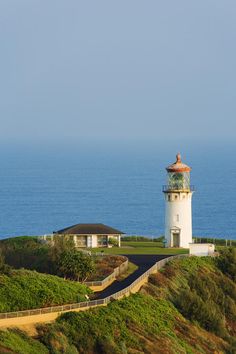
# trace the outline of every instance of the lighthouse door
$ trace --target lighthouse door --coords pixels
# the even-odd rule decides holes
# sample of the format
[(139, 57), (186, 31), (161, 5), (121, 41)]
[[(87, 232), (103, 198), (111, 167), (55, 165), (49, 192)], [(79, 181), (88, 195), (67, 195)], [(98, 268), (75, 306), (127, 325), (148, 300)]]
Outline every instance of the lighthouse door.
[(173, 247), (179, 247), (180, 245), (180, 235), (179, 233), (175, 233), (175, 231), (172, 235), (173, 243)]

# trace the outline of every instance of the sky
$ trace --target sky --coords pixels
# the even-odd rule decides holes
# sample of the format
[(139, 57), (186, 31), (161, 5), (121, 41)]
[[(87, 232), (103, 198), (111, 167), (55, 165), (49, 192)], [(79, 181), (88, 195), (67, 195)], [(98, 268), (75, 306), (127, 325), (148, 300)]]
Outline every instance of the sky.
[(48, 142), (88, 141), (92, 143), (96, 140), (105, 142), (138, 141), (209, 141), (224, 142), (233, 141), (236, 136), (236, 44), (236, 0), (200, 0), (196, 1), (182, 0), (150, 0), (146, 1), (134, 0), (107, 1), (53, 0), (0, 0), (0, 140), (8, 143), (31, 141)]

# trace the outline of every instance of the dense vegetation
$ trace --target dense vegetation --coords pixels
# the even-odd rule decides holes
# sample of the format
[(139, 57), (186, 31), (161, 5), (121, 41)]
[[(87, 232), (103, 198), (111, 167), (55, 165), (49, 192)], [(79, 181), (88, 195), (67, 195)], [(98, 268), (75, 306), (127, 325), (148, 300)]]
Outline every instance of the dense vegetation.
[(24, 354), (49, 354), (49, 350), (43, 344), (36, 340), (30, 337), (25, 333), (22, 331), (18, 329), (11, 329), (13, 330), (5, 331), (1, 331), (0, 334), (0, 353), (3, 354), (19, 354), (17, 353)]
[(36, 271), (31, 271), (22, 269), (20, 270), (11, 270), (4, 274), (0, 274), (0, 312), (5, 312), (29, 309), (72, 303), (86, 300), (85, 295), (91, 292), (86, 286), (79, 283), (64, 280), (56, 276), (37, 273)]
[[(114, 301), (107, 307), (94, 309), (78, 313), (72, 312), (64, 314), (55, 323), (48, 325), (41, 325), (38, 329), (38, 340), (28, 339), (21, 331), (9, 331), (0, 333), (0, 350), (11, 349), (8, 353), (50, 353), (55, 354), (64, 353), (73, 354), (82, 353), (87, 354), (160, 353), (166, 354), (185, 353), (235, 353), (236, 317), (236, 292), (235, 285), (228, 271), (228, 264), (225, 268), (223, 261), (223, 254), (220, 265), (219, 259), (198, 258), (194, 257), (173, 261), (162, 270), (150, 277), (150, 282), (142, 288), (141, 292), (119, 301)], [(219, 267), (223, 270), (226, 274), (222, 273)]]
[[(0, 312), (6, 312), (30, 309), (72, 303), (86, 300), (86, 295), (91, 292), (87, 287), (76, 282), (66, 281), (56, 276), (38, 273), (39, 272), (22, 269), (14, 269), (5, 262), (3, 249), (0, 249)], [(37, 241), (32, 238), (28, 239), (21, 238), (20, 240), (10, 240), (7, 244), (8, 247), (14, 245), (13, 249), (22, 249), (22, 243), (31, 246), (26, 248), (32, 249), (32, 247)]]
[[(210, 258), (200, 258), (194, 257), (175, 261), (168, 264), (163, 271), (151, 276), (149, 286), (146, 290), (157, 298), (164, 293), (166, 298), (171, 301), (184, 317), (197, 324), (206, 330), (215, 334), (219, 337), (228, 342), (230, 346), (234, 347), (236, 343), (233, 339), (236, 333), (236, 287), (234, 282), (228, 277), (223, 274), (217, 267), (219, 260)], [(233, 248), (228, 253), (234, 253)]]
[[(56, 275), (71, 278), (75, 281), (79, 276), (80, 265), (86, 261), (86, 255), (76, 252), (73, 240), (69, 237), (54, 236), (54, 244), (45, 243), (41, 242), (38, 237), (17, 237), (0, 241), (0, 250), (4, 257), (7, 264), (15, 268), (24, 268), (38, 271), (38, 272)], [(68, 274), (68, 268), (75, 268), (73, 274)]]
[(127, 242), (135, 242), (133, 241), (139, 242), (143, 242), (147, 241), (145, 242), (151, 241), (163, 243), (164, 239), (164, 236), (156, 237), (158, 238), (153, 238), (151, 239), (150, 237), (142, 236), (122, 236), (121, 239), (122, 241)]
[(63, 251), (58, 262), (58, 269), (60, 273), (61, 274), (67, 279), (84, 282), (94, 271), (95, 269), (95, 265), (92, 257), (85, 254), (74, 249), (74, 250)]
[(23, 237), (18, 237), (6, 239), (0, 241), (0, 248), (7, 264), (17, 269), (20, 268), (24, 268), (38, 271), (43, 273), (54, 274), (56, 273), (56, 259), (58, 253), (56, 249), (55, 252), (50, 252), (50, 248), (45, 244), (40, 243), (37, 237), (21, 236)]
[(103, 279), (113, 272), (113, 270), (126, 260), (121, 256), (103, 256), (97, 257), (87, 255), (76, 250), (73, 243), (70, 238), (65, 240), (63, 237), (55, 237), (55, 241), (53, 246), (40, 242), (37, 237), (29, 237), (25, 236), (7, 239), (0, 241), (0, 269), (1, 267), (1, 254), (3, 255), (6, 263), (16, 269), (23, 268), (34, 270), (43, 273), (51, 274), (67, 278), (73, 280), (85, 281), (86, 280), (99, 280)]
[(234, 281), (236, 281), (236, 248), (225, 248), (221, 250), (220, 255), (216, 260), (218, 268), (225, 274), (229, 277)]

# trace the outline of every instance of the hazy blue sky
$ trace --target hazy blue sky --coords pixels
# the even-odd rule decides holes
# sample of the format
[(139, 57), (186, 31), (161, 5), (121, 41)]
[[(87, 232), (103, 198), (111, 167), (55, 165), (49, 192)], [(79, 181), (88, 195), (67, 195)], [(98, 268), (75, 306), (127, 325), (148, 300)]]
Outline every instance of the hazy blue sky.
[(1, 141), (26, 140), (54, 140), (67, 141), (71, 139), (103, 140), (112, 139), (152, 140), (167, 139), (187, 139), (234, 140), (236, 132), (236, 0), (165, 1), (153, 0), (100, 1), (60, 0), (0, 0), (0, 119), (1, 123), (0, 136)]

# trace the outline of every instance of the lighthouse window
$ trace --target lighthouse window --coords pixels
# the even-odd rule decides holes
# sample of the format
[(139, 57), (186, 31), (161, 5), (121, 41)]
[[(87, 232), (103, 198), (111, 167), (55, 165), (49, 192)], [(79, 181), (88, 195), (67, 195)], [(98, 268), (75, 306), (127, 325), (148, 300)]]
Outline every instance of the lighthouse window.
[(168, 201), (171, 201), (171, 197), (172, 196), (168, 195)]
[(179, 199), (178, 198), (177, 194), (176, 196), (175, 194), (175, 200)]
[(179, 222), (179, 214), (176, 214), (175, 219), (176, 222)]

